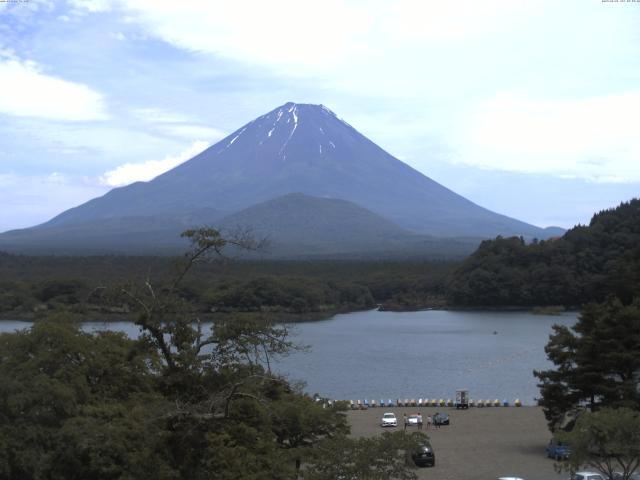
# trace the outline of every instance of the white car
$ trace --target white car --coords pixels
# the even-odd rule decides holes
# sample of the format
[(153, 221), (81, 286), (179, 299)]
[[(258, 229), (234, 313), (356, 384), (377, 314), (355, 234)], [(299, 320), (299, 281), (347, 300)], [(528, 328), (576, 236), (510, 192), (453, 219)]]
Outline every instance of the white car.
[(408, 426), (417, 426), (418, 424), (418, 415), (409, 415), (407, 420)]
[(381, 422), (381, 426), (384, 427), (397, 427), (397, 419), (394, 413), (390, 412), (388, 412), (383, 414)]
[(586, 471), (582, 471), (574, 474), (573, 479), (574, 480), (604, 480), (604, 478), (602, 474), (596, 472)]

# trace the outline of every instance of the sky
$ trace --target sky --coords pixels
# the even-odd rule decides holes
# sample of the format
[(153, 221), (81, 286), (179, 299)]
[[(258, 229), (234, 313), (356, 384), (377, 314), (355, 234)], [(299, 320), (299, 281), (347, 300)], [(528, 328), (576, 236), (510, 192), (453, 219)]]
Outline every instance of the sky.
[(251, 120), (287, 102), (324, 104), (384, 149), (431, 178), (484, 207), (541, 226), (586, 224), (594, 213), (640, 195), (640, 1), (570, 0), (457, 0), (453, 2), (422, 0), (233, 0), (0, 0), (0, 231), (35, 225), (116, 187), (151, 178), (180, 164)]

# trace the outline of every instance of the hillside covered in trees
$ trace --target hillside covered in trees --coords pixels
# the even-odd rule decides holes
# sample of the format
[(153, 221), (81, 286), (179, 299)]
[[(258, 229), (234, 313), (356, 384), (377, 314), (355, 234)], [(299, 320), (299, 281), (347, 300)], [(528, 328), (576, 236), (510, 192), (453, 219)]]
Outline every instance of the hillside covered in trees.
[[(438, 306), (443, 304), (447, 278), (457, 263), (427, 261), (215, 261), (203, 265), (182, 283), (179, 293), (201, 318), (241, 312), (267, 314), (277, 320), (306, 320), (327, 317), (335, 313), (375, 308), (378, 303), (386, 309), (407, 310)], [(133, 302), (124, 300), (119, 305), (109, 300), (107, 292), (117, 286), (150, 278), (161, 280), (171, 277), (178, 259), (166, 257), (104, 256), (29, 256), (0, 253), (0, 318), (15, 319), (37, 319), (59, 310), (74, 314), (81, 320), (117, 320), (132, 316)]]
[[(595, 215), (588, 226), (578, 226), (568, 231), (563, 237), (527, 243), (520, 237), (502, 238), (483, 242), (477, 250), (463, 262), (424, 260), (262, 260), (216, 261), (203, 266), (181, 285), (179, 293), (202, 318), (239, 312), (267, 314), (274, 320), (295, 321), (328, 317), (335, 313), (375, 308), (378, 304), (385, 310), (415, 310), (429, 308), (483, 307), (487, 308), (553, 306), (578, 307), (589, 302), (599, 302), (614, 294), (626, 304), (640, 293), (640, 200), (636, 199)], [(64, 310), (86, 320), (122, 319), (132, 313), (131, 301), (116, 305), (104, 296), (110, 288), (151, 277), (162, 280), (172, 275), (177, 258), (144, 256), (31, 256), (0, 253), (0, 318), (19, 319), (37, 319), (55, 310)]]
[(483, 242), (477, 250), (455, 270), (447, 287), (447, 300), (450, 305), (491, 307), (561, 305), (572, 307), (603, 300), (610, 295), (615, 295), (627, 304), (640, 292), (640, 199), (634, 199), (613, 209), (602, 211), (594, 215), (588, 226), (575, 226), (560, 238), (526, 244), (522, 238), (499, 238)]

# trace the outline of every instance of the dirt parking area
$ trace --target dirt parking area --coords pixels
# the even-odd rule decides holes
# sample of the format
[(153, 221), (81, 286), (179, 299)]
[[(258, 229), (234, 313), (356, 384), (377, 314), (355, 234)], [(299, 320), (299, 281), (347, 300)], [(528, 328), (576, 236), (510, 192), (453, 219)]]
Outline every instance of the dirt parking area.
[[(419, 468), (418, 473), (419, 479), (456, 480), (496, 479), (501, 476), (514, 476), (529, 480), (564, 480), (570, 476), (566, 473), (558, 474), (554, 468), (554, 461), (546, 457), (545, 449), (550, 437), (542, 410), (537, 407), (498, 407), (472, 408), (465, 410), (437, 407), (381, 407), (358, 411), (348, 411), (353, 436), (373, 436), (381, 433), (380, 420), (384, 412), (394, 412), (399, 420), (397, 429), (402, 430), (403, 414), (421, 413), (425, 420), (423, 431), (429, 435), (436, 457), (436, 467)], [(449, 413), (451, 424), (437, 429), (426, 429), (426, 417), (438, 411)], [(407, 431), (413, 431), (418, 427), (408, 427)]]

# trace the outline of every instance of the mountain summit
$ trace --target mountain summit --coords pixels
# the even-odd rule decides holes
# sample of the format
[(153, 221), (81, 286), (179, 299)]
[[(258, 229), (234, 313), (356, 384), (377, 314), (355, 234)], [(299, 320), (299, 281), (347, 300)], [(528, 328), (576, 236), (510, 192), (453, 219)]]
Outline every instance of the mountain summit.
[(188, 161), (148, 182), (140, 182), (112, 190), (105, 195), (63, 213), (40, 226), (0, 236), (0, 248), (10, 234), (14, 241), (19, 237), (34, 243), (46, 232), (53, 233), (64, 244), (65, 230), (73, 230), (76, 243), (83, 225), (91, 228), (91, 238), (99, 236), (100, 225), (109, 226), (111, 236), (125, 235), (134, 225), (137, 233), (141, 224), (152, 224), (157, 232), (174, 232), (191, 223), (214, 223), (255, 205), (292, 193), (300, 193), (321, 199), (338, 199), (353, 203), (395, 224), (403, 230), (438, 237), (493, 237), (497, 235), (519, 235), (542, 238), (548, 236), (543, 229), (490, 211), (477, 205), (434, 181), (389, 154), (322, 105), (287, 103), (250, 122)]

